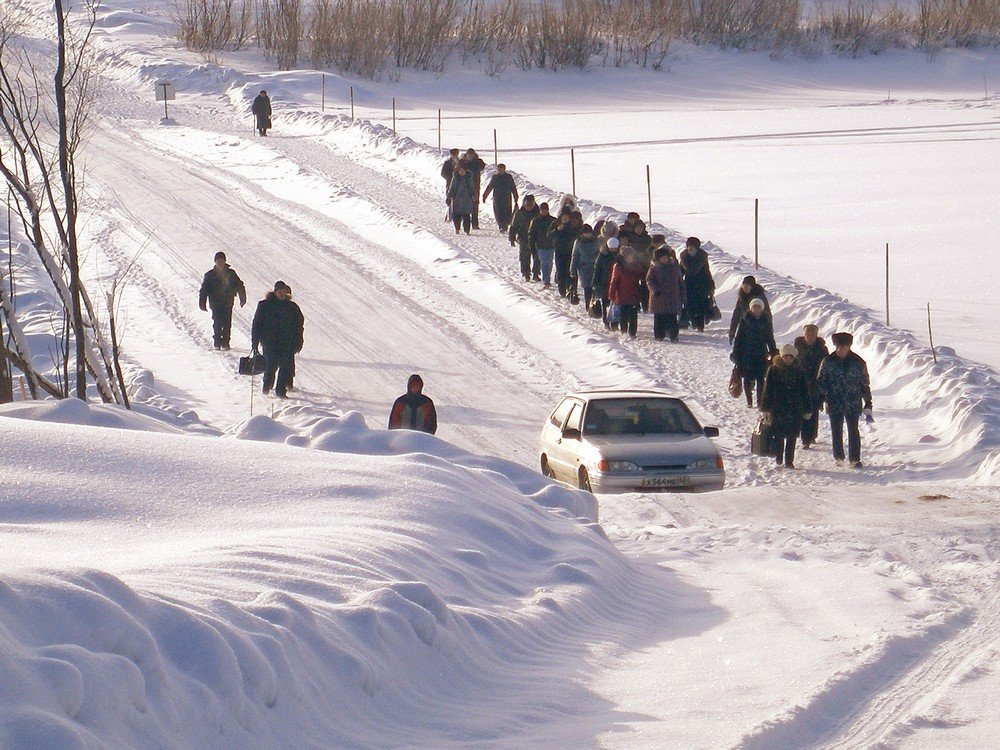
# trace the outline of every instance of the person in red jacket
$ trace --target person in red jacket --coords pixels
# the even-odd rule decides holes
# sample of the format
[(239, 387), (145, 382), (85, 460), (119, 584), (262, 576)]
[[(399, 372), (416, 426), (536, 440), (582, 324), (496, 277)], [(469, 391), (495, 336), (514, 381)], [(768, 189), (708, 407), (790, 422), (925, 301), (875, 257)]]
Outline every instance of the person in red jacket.
[(397, 399), (394, 403), (390, 413), (388, 425), (389, 429), (405, 429), (421, 431), (431, 434), (436, 434), (437, 420), (435, 407), (433, 401), (428, 397), (422, 394), (423, 382), (421, 377), (417, 374), (412, 374), (408, 380), (407, 387), (407, 393)]
[(638, 311), (641, 301), (641, 283), (645, 274), (641, 261), (632, 247), (627, 246), (621, 249), (621, 260), (613, 267), (609, 288), (609, 296), (611, 303), (619, 306), (620, 314), (619, 323), (620, 329), (623, 333), (627, 331), (631, 338), (635, 338), (637, 334)]

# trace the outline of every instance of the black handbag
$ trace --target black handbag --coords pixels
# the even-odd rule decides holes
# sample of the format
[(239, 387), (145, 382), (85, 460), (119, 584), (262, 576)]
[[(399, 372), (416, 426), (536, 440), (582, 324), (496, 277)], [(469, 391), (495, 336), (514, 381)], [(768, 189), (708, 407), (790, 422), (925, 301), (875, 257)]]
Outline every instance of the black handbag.
[(266, 369), (266, 357), (262, 354), (257, 354), (240, 357), (238, 361), (238, 371), (240, 375), (255, 375), (264, 373)]
[(711, 299), (711, 302), (709, 310), (709, 316), (708, 316), (711, 321), (718, 321), (722, 319), (722, 313), (720, 309), (716, 303), (714, 294)]
[(769, 419), (762, 415), (759, 419), (752, 434), (751, 441), (751, 453), (755, 455), (774, 458), (778, 455), (777, 440), (774, 438), (772, 426)]
[(594, 298), (591, 303), (588, 311), (589, 317), (597, 319), (602, 318), (603, 314), (603, 304), (601, 298)]

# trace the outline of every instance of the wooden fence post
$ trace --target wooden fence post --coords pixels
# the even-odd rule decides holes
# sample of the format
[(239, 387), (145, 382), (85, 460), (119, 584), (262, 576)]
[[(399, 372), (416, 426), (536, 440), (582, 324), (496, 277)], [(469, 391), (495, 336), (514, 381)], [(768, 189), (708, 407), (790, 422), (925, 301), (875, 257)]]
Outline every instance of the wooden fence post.
[(652, 227), (652, 211), (651, 188), (651, 178), (650, 165), (646, 165), (647, 188), (648, 210), (648, 223), (651, 229)]
[(885, 294), (886, 316), (886, 326), (890, 325), (890, 251), (890, 247), (889, 243), (886, 243), (885, 254)]
[(754, 265), (755, 269), (759, 269), (759, 199), (755, 198), (754, 221), (754, 255), (755, 261)]
[(575, 149), (571, 148), (571, 174), (572, 192), (574, 199), (577, 195), (576, 186), (575, 159)]
[(355, 118), (355, 111), (354, 96), (353, 85), (350, 88), (350, 94), (351, 116), (351, 121), (353, 122)]
[(937, 364), (938, 360), (937, 361), (936, 351), (934, 347), (933, 338), (931, 318), (931, 309), (929, 301), (927, 304), (927, 315), (928, 327), (929, 341), (932, 352), (934, 363)]

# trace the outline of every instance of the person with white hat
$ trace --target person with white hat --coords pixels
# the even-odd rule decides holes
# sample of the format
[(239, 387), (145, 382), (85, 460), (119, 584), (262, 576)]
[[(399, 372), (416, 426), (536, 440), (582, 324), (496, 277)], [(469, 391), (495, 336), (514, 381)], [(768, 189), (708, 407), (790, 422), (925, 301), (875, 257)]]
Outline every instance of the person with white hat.
[(753, 395), (756, 390), (758, 406), (762, 395), (769, 357), (777, 353), (771, 316), (765, 314), (766, 307), (762, 299), (756, 298), (750, 302), (748, 311), (738, 325), (730, 358), (738, 367), (742, 376), (748, 409), (754, 406)]
[(761, 411), (769, 416), (771, 435), (774, 442), (776, 462), (788, 468), (794, 468), (795, 448), (802, 420), (811, 415), (811, 408), (807, 378), (797, 359), (797, 350), (794, 345), (785, 344), (780, 351), (780, 356), (774, 358), (766, 374), (760, 403)]

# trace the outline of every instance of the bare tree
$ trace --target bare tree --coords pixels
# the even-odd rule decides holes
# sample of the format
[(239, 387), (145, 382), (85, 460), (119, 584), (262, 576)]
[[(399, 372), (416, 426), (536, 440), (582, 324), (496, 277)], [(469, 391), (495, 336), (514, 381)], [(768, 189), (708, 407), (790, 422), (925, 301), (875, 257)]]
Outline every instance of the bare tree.
[[(54, 66), (41, 55), (31, 55), (24, 44), (18, 44), (18, 10), (7, 7), (0, 11), (0, 173), (7, 183), (26, 234), (69, 315), (74, 339), (74, 384), (76, 397), (86, 401), (87, 371), (93, 375), (100, 395), (106, 401), (121, 401), (120, 392), (112, 376), (112, 358), (80, 274), (81, 250), (77, 230), (79, 213), (77, 160), (93, 99), (94, 68), (89, 46), (99, 0), (84, 0), (81, 21), (71, 20), (69, 6), (64, 0), (53, 1), (55, 27)], [(45, 67), (51, 67), (51, 88), (45, 84)], [(30, 369), (30, 357), (23, 358)], [(49, 246), (59, 247), (55, 254)]]

